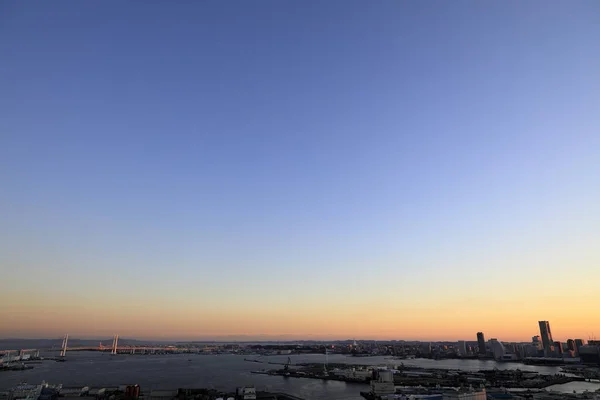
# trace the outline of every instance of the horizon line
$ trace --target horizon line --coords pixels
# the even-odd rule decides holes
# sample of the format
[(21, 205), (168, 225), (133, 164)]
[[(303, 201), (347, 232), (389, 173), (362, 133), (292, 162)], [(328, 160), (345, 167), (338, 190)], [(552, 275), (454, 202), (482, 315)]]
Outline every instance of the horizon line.
[[(263, 337), (259, 338), (254, 338), (234, 335), (215, 338), (178, 339), (152, 338), (141, 338), (122, 336), (119, 335), (119, 340), (148, 341), (171, 343), (182, 343), (203, 342), (224, 343), (239, 342), (237, 343), (260, 342), (305, 342), (309, 341), (316, 342), (340, 342), (351, 341), (363, 342), (367, 341), (374, 342), (429, 342), (433, 343), (448, 342), (453, 343), (462, 341), (469, 342), (477, 342), (477, 339), (456, 339), (452, 340), (444, 339), (403, 339), (349, 338), (342, 339), (338, 338), (297, 338), (295, 339), (278, 337), (268, 338)], [(62, 340), (62, 336), (56, 337), (0, 337), (0, 341), (23, 340), (35, 341), (50, 340)], [(99, 340), (97, 341), (111, 340), (113, 336), (102, 337), (84, 336), (85, 337), (70, 336), (68, 340)], [(491, 337), (485, 341), (496, 339), (502, 342), (528, 343), (532, 341), (508, 340), (503, 340), (495, 337)], [(579, 338), (569, 338), (572, 339), (581, 339)]]

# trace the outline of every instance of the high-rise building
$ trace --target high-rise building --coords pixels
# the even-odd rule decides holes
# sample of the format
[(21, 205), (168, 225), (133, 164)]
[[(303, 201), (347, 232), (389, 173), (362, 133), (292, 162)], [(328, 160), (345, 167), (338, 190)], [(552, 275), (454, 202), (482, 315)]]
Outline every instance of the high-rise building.
[(503, 358), (506, 352), (505, 348), (504, 348), (503, 344), (493, 337), (490, 341), (490, 347), (494, 357), (497, 361)]
[(479, 354), (485, 356), (486, 354), (486, 345), (484, 336), (483, 332), (478, 332), (477, 335), (477, 339), (479, 350)]
[(551, 356), (554, 351), (553, 345), (554, 343), (551, 332), (550, 326), (548, 321), (539, 321), (540, 333), (541, 338), (544, 351), (546, 357)]
[(525, 345), (521, 343), (515, 345), (515, 353), (517, 356), (517, 358), (522, 359), (526, 358), (528, 355), (527, 347), (530, 347), (530, 345)]
[(428, 344), (421, 344), (420, 349), (421, 347), (421, 352), (428, 355), (432, 353), (432, 344), (430, 343), (426, 343)]
[(539, 352), (543, 351), (543, 347), (540, 336), (538, 335), (532, 337), (532, 344), (537, 351), (539, 353), (535, 356), (539, 356), (540, 355)]
[(467, 346), (465, 341), (459, 341), (458, 344), (458, 351), (461, 356), (467, 356), (468, 352), (467, 351)]
[(564, 351), (562, 343), (563, 342), (557, 341), (555, 342), (554, 343), (554, 348), (557, 355), (562, 355)]
[(567, 347), (569, 351), (576, 351), (575, 342), (573, 339), (568, 339), (567, 342)]
[(577, 351), (579, 352), (580, 347), (582, 347), (585, 343), (586, 342), (582, 339), (575, 339), (575, 346)]

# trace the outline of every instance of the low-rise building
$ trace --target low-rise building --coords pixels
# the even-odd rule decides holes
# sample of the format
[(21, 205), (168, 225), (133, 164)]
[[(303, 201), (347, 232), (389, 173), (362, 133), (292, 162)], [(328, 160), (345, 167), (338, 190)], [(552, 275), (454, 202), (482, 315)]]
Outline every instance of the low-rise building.
[(487, 400), (487, 396), (485, 388), (480, 390), (459, 390), (455, 392), (450, 392), (444, 393), (443, 400)]
[(178, 391), (176, 390), (151, 390), (150, 395), (150, 399), (153, 400), (170, 400), (174, 398), (178, 395)]
[(395, 388), (393, 376), (393, 372), (390, 370), (383, 370), (379, 371), (375, 371), (374, 378), (371, 382), (371, 392), (378, 396), (386, 395), (395, 393)]
[(236, 391), (236, 395), (239, 400), (256, 400), (257, 396), (255, 387), (238, 387)]

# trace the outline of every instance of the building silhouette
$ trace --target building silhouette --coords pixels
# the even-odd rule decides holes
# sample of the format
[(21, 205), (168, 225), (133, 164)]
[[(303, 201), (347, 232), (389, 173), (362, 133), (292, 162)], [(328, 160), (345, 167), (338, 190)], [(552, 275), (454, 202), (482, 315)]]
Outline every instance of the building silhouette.
[(493, 337), (490, 341), (490, 345), (493, 355), (496, 360), (500, 360), (505, 356), (506, 352), (505, 348), (501, 342), (494, 338)]
[(479, 350), (479, 354), (485, 356), (486, 354), (486, 345), (484, 336), (483, 332), (478, 332), (477, 335), (477, 339)]
[(459, 341), (458, 344), (458, 351), (461, 356), (463, 356), (463, 357), (468, 355), (467, 344), (466, 346), (466, 341)]
[(545, 355), (547, 357), (551, 356), (554, 352), (554, 343), (551, 332), (550, 326), (548, 321), (539, 321), (540, 334)]
[(580, 348), (581, 347), (585, 345), (585, 341), (582, 339), (575, 339), (575, 347), (578, 353)]
[(564, 351), (562, 343), (563, 342), (557, 341), (555, 342), (554, 343), (554, 348), (556, 352), (558, 355), (562, 355)]

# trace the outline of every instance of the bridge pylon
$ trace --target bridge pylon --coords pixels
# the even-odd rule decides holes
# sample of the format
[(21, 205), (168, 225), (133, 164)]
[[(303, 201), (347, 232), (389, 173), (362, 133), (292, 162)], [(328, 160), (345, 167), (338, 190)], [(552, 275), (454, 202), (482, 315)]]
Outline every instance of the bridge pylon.
[(68, 340), (68, 334), (66, 334), (63, 339), (60, 355), (60, 357), (64, 357), (66, 356)]
[(112, 355), (116, 355), (117, 354), (118, 346), (118, 340), (119, 336), (118, 334), (114, 336), (113, 341), (111, 352)]

